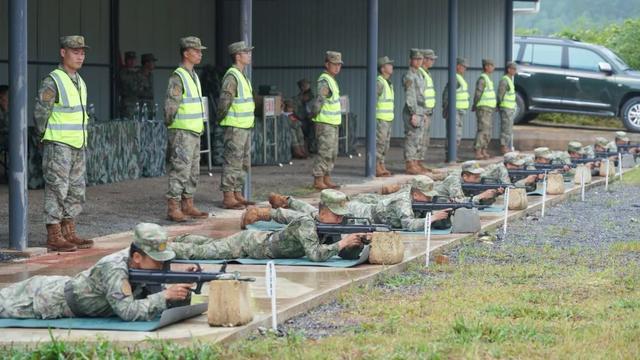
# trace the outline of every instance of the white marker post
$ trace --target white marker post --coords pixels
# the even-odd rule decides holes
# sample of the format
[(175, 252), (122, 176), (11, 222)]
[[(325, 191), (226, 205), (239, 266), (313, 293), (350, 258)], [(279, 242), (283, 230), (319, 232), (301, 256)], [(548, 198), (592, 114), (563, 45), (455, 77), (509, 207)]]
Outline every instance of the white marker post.
[(269, 261), (266, 265), (265, 276), (265, 284), (266, 288), (267, 296), (271, 298), (272, 323), (272, 327), (273, 331), (277, 333), (277, 321), (276, 298), (276, 274), (275, 265), (273, 261)]
[[(618, 153), (618, 164), (619, 176), (619, 180), (622, 181), (623, 172), (622, 169), (622, 154), (620, 153)], [(608, 169), (607, 170), (608, 172)]]
[(606, 167), (607, 169), (605, 179), (605, 191), (608, 191), (609, 179), (610, 160), (608, 157), (606, 160)]
[(544, 174), (543, 185), (542, 205), (541, 212), (541, 217), (544, 217), (545, 215), (545, 211), (547, 192), (547, 172), (546, 170)]
[(585, 185), (584, 172), (581, 172), (581, 201), (585, 202)]
[(425, 266), (428, 267), (429, 265), (430, 252), (431, 230), (431, 224), (432, 214), (430, 211), (425, 218), (425, 226), (424, 224), (425, 230), (425, 237), (427, 241), (426, 254), (426, 259)]
[(507, 232), (508, 217), (509, 205), (510, 193), (510, 189), (511, 188), (507, 187), (505, 192), (504, 199), (504, 218), (503, 231), (503, 235), (506, 236)]

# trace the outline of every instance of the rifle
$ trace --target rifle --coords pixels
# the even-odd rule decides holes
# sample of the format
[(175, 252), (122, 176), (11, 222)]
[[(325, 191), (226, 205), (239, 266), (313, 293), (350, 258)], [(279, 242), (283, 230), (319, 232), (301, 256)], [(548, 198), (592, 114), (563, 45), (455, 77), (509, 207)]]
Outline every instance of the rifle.
[(629, 144), (625, 144), (617, 145), (618, 150), (621, 152), (630, 152), (628, 151), (632, 148), (640, 148), (640, 144), (635, 144), (627, 143)]
[(474, 196), (479, 194), (487, 190), (503, 188), (507, 188), (508, 187), (512, 188), (516, 188), (516, 185), (504, 183), (491, 179), (484, 178), (480, 183), (462, 183), (462, 187), (463, 193), (467, 196)]
[[(544, 169), (538, 169), (526, 170), (528, 169), (516, 170), (517, 169), (511, 170), (512, 169), (508, 170), (508, 174), (512, 182), (516, 182), (527, 177), (531, 175), (539, 175), (544, 174), (548, 171)], [(539, 179), (535, 180), (538, 181)]]
[(226, 270), (227, 263), (223, 264), (218, 272), (204, 272), (201, 267), (197, 264), (197, 271), (193, 272), (181, 271), (170, 271), (170, 262), (165, 262), (165, 267), (161, 270), (153, 270), (129, 269), (129, 282), (132, 284), (141, 284), (153, 286), (159, 286), (163, 284), (190, 283), (196, 283), (196, 288), (191, 290), (196, 294), (200, 294), (203, 284), (207, 282), (222, 280), (255, 281), (255, 278), (249, 277), (244, 277), (240, 276), (239, 272), (227, 273)]
[(432, 202), (422, 202), (416, 201), (412, 202), (412, 208), (414, 212), (430, 212), (441, 211), (446, 209), (450, 209), (450, 214), (452, 214), (458, 209), (464, 208), (469, 209), (476, 208), (480, 209), (484, 209), (490, 207), (490, 205), (485, 205), (475, 204), (471, 202), (460, 202), (462, 203), (449, 202), (446, 198), (442, 199), (442, 198), (435, 196)]
[[(342, 223), (337, 224), (321, 223), (317, 221), (316, 227), (319, 238), (323, 239), (322, 243), (331, 244), (340, 240), (342, 234), (364, 233), (383, 232), (391, 232), (391, 227), (384, 224), (371, 224), (371, 220), (369, 218), (349, 217), (343, 217)], [(361, 239), (363, 244), (367, 245), (370, 242), (365, 238)], [(364, 224), (355, 224), (356, 220), (364, 222)]]
[(595, 157), (599, 159), (613, 157), (617, 157), (620, 152), (619, 151), (617, 152), (595, 152)]
[(571, 159), (572, 164), (573, 166), (581, 164), (601, 162), (600, 161), (603, 159), (599, 158), (578, 158), (576, 159)]
[(546, 164), (538, 163), (534, 163), (533, 165), (536, 169), (543, 170), (551, 171), (558, 170), (563, 170), (564, 166), (568, 165), (571, 166), (570, 164), (566, 164), (550, 163)]

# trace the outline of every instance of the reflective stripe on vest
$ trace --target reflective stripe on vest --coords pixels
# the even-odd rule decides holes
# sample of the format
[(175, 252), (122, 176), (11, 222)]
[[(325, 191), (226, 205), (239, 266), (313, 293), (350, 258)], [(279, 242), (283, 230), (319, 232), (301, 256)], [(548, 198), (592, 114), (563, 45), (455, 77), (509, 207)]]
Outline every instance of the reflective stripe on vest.
[(389, 82), (380, 75), (379, 74), (377, 81), (383, 85), (383, 89), (382, 94), (378, 97), (376, 107), (376, 118), (380, 120), (387, 121), (393, 121), (394, 117), (394, 91), (393, 86), (390, 86)]
[(194, 71), (195, 79), (183, 67), (179, 67), (173, 72), (180, 77), (183, 85), (183, 90), (182, 99), (173, 122), (168, 128), (171, 129), (178, 129), (191, 131), (197, 133), (201, 133), (204, 128), (203, 124), (205, 115), (201, 89), (199, 78), (198, 78)]
[(425, 89), (424, 94), (425, 102), (425, 106), (427, 109), (431, 109), (435, 108), (436, 102), (436, 94), (434, 84), (431, 76), (423, 67), (419, 68), (425, 80)]
[(58, 92), (58, 100), (54, 105), (51, 113), (48, 119), (43, 139), (66, 144), (76, 148), (81, 148), (85, 146), (87, 135), (86, 125), (88, 118), (86, 111), (87, 95), (86, 85), (81, 77), (77, 73), (79, 90), (73, 82), (67, 73), (60, 69), (56, 69), (49, 74), (56, 84)]
[(237, 95), (234, 97), (233, 102), (227, 113), (226, 117), (220, 123), (221, 126), (229, 126), (246, 129), (254, 127), (255, 117), (255, 106), (252, 87), (250, 83), (242, 73), (236, 67), (230, 67), (224, 76), (231, 75), (235, 77), (237, 84)]
[(502, 100), (500, 103), (500, 108), (511, 109), (516, 109), (516, 94), (513, 80), (508, 76), (504, 75), (502, 79), (506, 81), (508, 86), (507, 90), (504, 95)]
[(456, 91), (456, 109), (461, 110), (465, 110), (469, 109), (469, 101), (468, 84), (461, 74), (456, 74), (457, 81), (459, 86)]
[(318, 114), (313, 119), (314, 122), (324, 123), (332, 125), (340, 125), (342, 119), (339, 88), (337, 83), (333, 77), (326, 73), (322, 73), (317, 81), (325, 80), (328, 84), (331, 92), (331, 97), (326, 99), (325, 100)]
[(496, 96), (493, 83), (489, 76), (485, 73), (482, 73), (480, 77), (484, 79), (485, 85), (484, 89), (481, 95), (480, 99), (477, 104), (478, 107), (483, 106), (481, 107), (485, 107), (496, 108)]

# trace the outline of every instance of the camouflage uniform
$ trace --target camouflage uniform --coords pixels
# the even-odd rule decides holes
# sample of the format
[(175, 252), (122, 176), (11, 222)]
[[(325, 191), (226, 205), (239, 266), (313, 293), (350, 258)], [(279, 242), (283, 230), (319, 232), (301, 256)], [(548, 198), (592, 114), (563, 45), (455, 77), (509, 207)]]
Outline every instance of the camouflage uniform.
[(143, 54), (141, 57), (141, 68), (139, 72), (139, 89), (138, 96), (141, 106), (146, 105), (150, 116), (153, 120), (157, 114), (155, 114), (155, 110), (156, 105), (154, 101), (154, 87), (153, 72), (149, 71), (147, 74), (144, 68), (146, 62), (154, 62), (158, 60), (152, 54)]
[[(500, 142), (501, 146), (510, 147), (512, 142), (513, 132), (513, 120), (515, 116), (515, 109), (512, 109), (500, 107), (499, 109), (500, 113), (501, 126), (500, 127)], [(508, 84), (505, 79), (501, 79), (498, 86), (497, 97), (498, 101), (502, 100), (507, 92), (508, 88)]]
[[(81, 213), (83, 204), (85, 200), (85, 173), (86, 165), (85, 154), (86, 138), (81, 148), (77, 149), (66, 144), (49, 141), (44, 141), (42, 165), (45, 184), (44, 197), (44, 216), (45, 224), (57, 224), (66, 218), (73, 219)], [(38, 91), (34, 111), (34, 121), (40, 139), (43, 136), (55, 102), (58, 101), (58, 90), (55, 82), (51, 76), (46, 76), (42, 81)], [(78, 87), (79, 75), (69, 75), (74, 84)], [(65, 71), (61, 64), (58, 69)]]
[[(188, 130), (180, 129), (168, 129), (168, 146), (167, 150), (168, 172), (168, 190), (165, 197), (179, 201), (183, 198), (193, 198), (197, 187), (200, 171), (200, 133), (196, 133)], [(167, 89), (164, 108), (165, 114), (165, 125), (169, 126), (173, 123), (182, 99), (183, 89), (183, 83), (178, 74), (174, 73), (170, 76)], [(194, 79), (198, 79), (197, 75), (194, 70), (189, 70), (182, 66)]]
[[(313, 123), (311, 119), (311, 104), (314, 98), (314, 93), (310, 89), (306, 91), (300, 91), (300, 93), (293, 98), (294, 104), (294, 113), (301, 123), (305, 142), (308, 146), (309, 153), (313, 153), (317, 152), (317, 146), (315, 142), (315, 137), (313, 129)], [(298, 82), (300, 87), (301, 85), (309, 80), (303, 79)]]
[[(338, 153), (339, 147), (339, 126), (325, 123), (314, 122), (314, 129), (317, 148), (317, 153), (314, 158), (313, 169), (313, 176), (318, 177), (330, 175), (333, 170)], [(332, 95), (328, 82), (323, 79), (319, 79), (317, 85), (317, 95), (312, 105), (312, 114), (319, 114), (325, 101), (331, 97)]]
[(476, 106), (480, 99), (485, 87), (485, 81), (481, 76), (476, 83), (475, 93), (473, 102), (477, 119), (477, 132), (474, 147), (476, 149), (484, 149), (488, 147), (491, 140), (492, 130), (492, 121), (495, 108), (483, 106)]
[[(424, 101), (425, 81), (417, 69), (410, 68), (403, 77), (403, 84), (405, 92), (405, 105), (403, 111), (403, 115), (405, 134), (405, 141), (404, 158), (408, 161), (422, 160), (424, 154), (423, 143), (424, 129), (425, 123), (424, 119), (425, 113)], [(418, 116), (418, 126), (414, 127), (410, 121), (413, 114)]]
[(138, 95), (140, 92), (140, 78), (138, 70), (134, 68), (122, 68), (119, 73), (120, 105), (120, 118), (133, 119), (138, 109)]
[[(511, 180), (509, 176), (508, 170), (504, 163), (494, 163), (496, 164), (491, 164), (485, 167), (485, 171), (481, 174), (481, 178), (486, 179), (491, 179), (499, 181), (506, 184), (512, 184)], [(514, 185), (519, 187), (523, 187), (527, 185), (523, 179), (517, 181)]]
[[(388, 152), (390, 145), (390, 141), (392, 133), (392, 121), (384, 121), (378, 119), (376, 122), (376, 158), (380, 163), (384, 164), (385, 162), (386, 155)], [(378, 81), (376, 82), (377, 88), (377, 99), (381, 96), (384, 90), (384, 85)], [(390, 80), (385, 80), (389, 82), (389, 86), (393, 87), (393, 86)]]
[(283, 230), (269, 231), (245, 230), (219, 240), (203, 236), (187, 234), (176, 238), (171, 245), (171, 249), (176, 252), (177, 259), (224, 259), (247, 258), (262, 259), (285, 258), (299, 258), (305, 256), (311, 261), (322, 262), (338, 254), (339, 250), (337, 242), (329, 245), (320, 243), (316, 229), (315, 220), (309, 214), (281, 208), (269, 210), (272, 220), (287, 225)]
[(466, 171), (478, 174), (482, 174), (485, 170), (479, 167), (478, 163), (474, 161), (468, 161), (462, 164), (462, 169), (451, 171), (447, 177), (440, 183), (436, 184), (434, 189), (437, 193), (437, 195), (447, 197), (454, 201), (458, 202), (471, 201), (475, 203), (487, 203), (487, 200), (481, 201), (477, 195), (469, 198), (464, 193), (462, 189), (462, 171)]
[[(163, 292), (148, 293), (146, 288), (141, 286), (133, 288), (128, 281), (129, 273), (129, 248), (100, 259), (95, 265), (73, 277), (63, 276), (36, 276), (9, 286), (0, 290), (0, 318), (25, 318), (48, 319), (72, 317), (106, 317), (117, 316), (125, 321), (152, 320), (161, 314), (168, 306)], [(134, 232), (134, 244), (148, 255), (158, 261), (166, 261), (173, 258), (174, 253), (165, 250), (167, 235), (162, 228), (154, 224), (139, 224)]]

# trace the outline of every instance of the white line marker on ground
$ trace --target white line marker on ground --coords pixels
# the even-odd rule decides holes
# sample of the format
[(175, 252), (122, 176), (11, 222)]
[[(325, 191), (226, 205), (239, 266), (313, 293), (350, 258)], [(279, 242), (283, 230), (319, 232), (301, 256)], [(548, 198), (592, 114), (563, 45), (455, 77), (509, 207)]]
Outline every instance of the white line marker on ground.
[(430, 252), (431, 232), (431, 220), (432, 214), (430, 211), (425, 218), (425, 226), (424, 224), (425, 232), (425, 237), (427, 241), (426, 254), (426, 259), (425, 266), (428, 267), (429, 265)]

